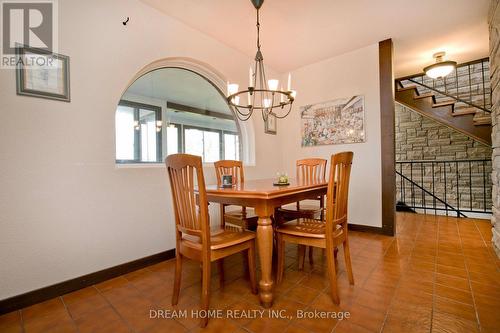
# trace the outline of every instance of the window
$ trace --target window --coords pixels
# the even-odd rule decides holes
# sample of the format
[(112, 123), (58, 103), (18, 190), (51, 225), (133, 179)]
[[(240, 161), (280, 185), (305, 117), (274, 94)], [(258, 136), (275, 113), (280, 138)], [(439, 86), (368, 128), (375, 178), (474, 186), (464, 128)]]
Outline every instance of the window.
[(177, 145), (173, 150), (183, 152), (190, 154), (202, 156), (204, 162), (209, 163), (224, 159), (239, 160), (239, 138), (238, 134), (231, 132), (227, 132), (223, 130), (216, 130), (208, 128), (200, 128), (177, 124), (172, 124), (172, 128), (175, 129), (175, 135), (173, 131), (173, 141), (178, 142), (179, 140), (177, 136), (179, 128), (182, 128), (182, 136), (180, 141), (184, 142), (183, 147), (182, 144), (179, 151)]
[(217, 161), (226, 157), (221, 156), (221, 133), (218, 131), (207, 129), (203, 129), (184, 127), (184, 131), (185, 153), (202, 156), (204, 161), (208, 163)]
[(223, 159), (240, 160), (241, 143), (238, 126), (236, 120), (223, 95), (208, 81), (203, 77), (191, 71), (179, 68), (163, 68), (147, 73), (135, 81), (123, 95), (117, 108), (115, 117), (116, 129), (116, 163), (161, 163), (169, 154), (186, 153), (201, 156), (205, 163), (211, 163)]
[(224, 133), (224, 151), (225, 159), (232, 160), (239, 160), (240, 158), (240, 151), (239, 136), (235, 133)]
[(169, 126), (167, 126), (167, 155), (180, 153), (182, 151), (181, 147), (180, 132), (180, 126), (173, 124), (169, 124)]
[(115, 114), (116, 130), (116, 160), (121, 163), (134, 162), (136, 163), (159, 162), (161, 157), (161, 108), (159, 107), (122, 100), (119, 105)]

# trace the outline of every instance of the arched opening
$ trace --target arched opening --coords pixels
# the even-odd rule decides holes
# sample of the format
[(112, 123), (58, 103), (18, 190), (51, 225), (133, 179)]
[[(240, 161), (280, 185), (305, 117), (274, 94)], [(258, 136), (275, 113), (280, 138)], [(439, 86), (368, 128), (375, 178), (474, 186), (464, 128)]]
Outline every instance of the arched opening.
[(115, 120), (116, 162), (120, 164), (142, 164), (161, 163), (167, 155), (177, 153), (187, 153), (202, 156), (204, 162), (209, 163), (223, 159), (234, 159), (252, 163), (254, 152), (244, 148), (254, 146), (248, 142), (253, 140), (253, 130), (247, 122), (241, 124), (228, 104), (222, 90), (225, 85), (223, 77), (209, 67), (193, 60), (182, 58), (159, 60), (145, 67), (137, 74), (121, 97), (116, 110)]

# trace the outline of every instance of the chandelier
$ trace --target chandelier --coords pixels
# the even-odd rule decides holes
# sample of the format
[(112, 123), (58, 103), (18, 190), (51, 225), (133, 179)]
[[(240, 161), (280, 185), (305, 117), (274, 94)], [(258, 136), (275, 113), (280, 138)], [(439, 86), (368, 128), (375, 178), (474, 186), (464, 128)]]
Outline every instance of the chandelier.
[(257, 50), (254, 68), (250, 67), (249, 72), (249, 84), (247, 89), (239, 90), (239, 85), (234, 83), (228, 84), (227, 91), (227, 98), (228, 104), (234, 108), (237, 116), (240, 120), (245, 121), (251, 117), (254, 110), (260, 110), (264, 121), (267, 121), (268, 116), (271, 115), (281, 119), (286, 117), (291, 111), (293, 102), (296, 96), (296, 91), (291, 89), (291, 74), (288, 75), (287, 89), (285, 91), (277, 79), (272, 79), (266, 80), (266, 76), (261, 49), (260, 38), (260, 33), (259, 10), (265, 0), (250, 0), (256, 9), (257, 45)]

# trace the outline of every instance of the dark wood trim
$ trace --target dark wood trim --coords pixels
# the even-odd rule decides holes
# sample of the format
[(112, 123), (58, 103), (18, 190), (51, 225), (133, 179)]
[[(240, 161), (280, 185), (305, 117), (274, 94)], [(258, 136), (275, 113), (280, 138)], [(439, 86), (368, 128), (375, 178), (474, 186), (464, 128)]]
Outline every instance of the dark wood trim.
[(42, 288), (9, 298), (0, 301), (0, 315), (21, 309), (34, 304), (38, 303), (93, 285), (110, 279), (160, 262), (171, 259), (175, 257), (175, 249), (171, 249), (163, 252), (122, 264), (99, 271)]
[(348, 229), (351, 231), (355, 231), (373, 233), (380, 234), (384, 234), (383, 229), (380, 227), (369, 226), (356, 224), (348, 224)]
[(161, 114), (162, 109), (160, 106), (142, 103), (123, 99), (121, 99), (118, 105), (121, 106), (125, 106), (130, 107), (136, 109), (142, 109), (154, 111)]
[(176, 103), (172, 102), (167, 102), (167, 108), (169, 108), (185, 112), (188, 112), (203, 115), (218, 118), (224, 119), (235, 120), (234, 116), (231, 115), (218, 112), (202, 109), (194, 107)]
[(393, 236), (395, 233), (395, 212), (396, 200), (395, 167), (395, 97), (394, 86), (393, 63), (393, 46), (392, 39), (387, 39), (379, 43), (379, 69), (380, 91), (381, 134), (381, 152), (382, 174), (382, 230), (384, 234)]

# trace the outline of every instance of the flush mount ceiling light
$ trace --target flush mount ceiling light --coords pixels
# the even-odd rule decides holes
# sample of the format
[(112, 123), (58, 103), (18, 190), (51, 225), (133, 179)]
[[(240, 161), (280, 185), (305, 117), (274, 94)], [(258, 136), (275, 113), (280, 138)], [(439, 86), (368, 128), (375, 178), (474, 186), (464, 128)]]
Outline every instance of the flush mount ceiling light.
[(272, 79), (266, 80), (266, 78), (260, 41), (260, 33), (259, 10), (265, 0), (251, 0), (257, 12), (257, 50), (254, 68), (250, 67), (249, 72), (249, 84), (247, 89), (239, 90), (239, 84), (228, 84), (227, 91), (227, 100), (230, 106), (234, 108), (239, 119), (245, 121), (250, 118), (254, 110), (260, 110), (264, 121), (266, 121), (270, 113), (278, 118), (284, 118), (290, 113), (292, 105), (296, 95), (295, 91), (291, 89), (291, 74), (288, 75), (287, 89), (284, 90), (277, 79)]
[(439, 52), (432, 55), (436, 60), (435, 64), (428, 66), (423, 69), (426, 75), (434, 79), (439, 79), (444, 77), (448, 75), (456, 68), (457, 64), (455, 61), (444, 61), (445, 52)]

